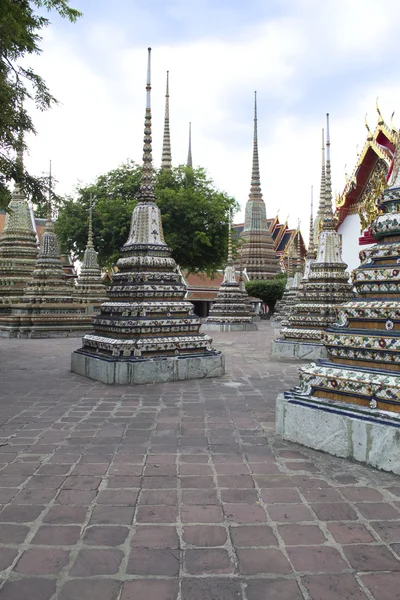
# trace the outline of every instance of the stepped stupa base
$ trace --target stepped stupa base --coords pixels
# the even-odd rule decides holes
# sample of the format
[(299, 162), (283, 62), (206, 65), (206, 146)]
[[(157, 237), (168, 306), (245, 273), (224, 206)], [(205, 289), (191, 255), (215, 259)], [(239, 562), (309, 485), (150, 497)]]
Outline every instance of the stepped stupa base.
[(322, 343), (302, 342), (296, 342), (278, 339), (273, 341), (271, 345), (271, 352), (272, 356), (281, 358), (298, 359), (308, 360), (309, 359), (318, 359), (327, 357), (327, 352), (326, 348)]
[(248, 331), (253, 331), (258, 330), (258, 326), (254, 323), (244, 322), (231, 323), (221, 322), (207, 322), (201, 325), (201, 332), (210, 331), (225, 331), (229, 332)]
[(293, 392), (278, 395), (276, 403), (276, 432), (286, 440), (339, 457), (351, 459), (382, 470), (400, 474), (400, 415), (397, 413), (367, 408), (346, 403), (300, 395)]
[(81, 338), (92, 329), (90, 325), (88, 327), (79, 330), (61, 329), (43, 330), (39, 329), (25, 330), (18, 327), (6, 329), (0, 329), (0, 337), (5, 338), (34, 339), (73, 338)]
[(123, 359), (115, 357), (99, 357), (79, 349), (71, 354), (71, 370), (78, 374), (106, 384), (135, 385), (207, 378), (222, 376), (225, 372), (225, 356), (220, 352), (184, 357), (161, 357), (142, 359)]

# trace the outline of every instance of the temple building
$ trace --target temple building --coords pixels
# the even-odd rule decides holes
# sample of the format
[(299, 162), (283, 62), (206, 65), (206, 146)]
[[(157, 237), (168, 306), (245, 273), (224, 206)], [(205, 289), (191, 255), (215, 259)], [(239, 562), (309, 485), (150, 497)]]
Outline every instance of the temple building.
[(147, 76), (142, 179), (138, 196), (139, 203), (134, 208), (128, 240), (121, 249), (121, 255), (117, 263), (118, 272), (113, 274), (109, 292), (109, 301), (101, 305), (100, 314), (93, 319), (94, 332), (84, 336), (81, 348), (72, 353), (71, 371), (110, 384), (141, 384), (221, 376), (224, 372), (224, 354), (212, 348), (212, 338), (199, 332), (200, 320), (193, 312), (193, 305), (185, 299), (186, 289), (178, 268), (164, 240), (160, 210), (156, 203), (152, 162), (150, 57), (151, 50), (149, 48)]
[(227, 264), (224, 271), (224, 278), (217, 294), (215, 302), (212, 306), (210, 313), (205, 323), (202, 328), (203, 331), (213, 330), (228, 331), (241, 331), (256, 330), (257, 326), (253, 322), (253, 318), (252, 308), (245, 287), (241, 285), (241, 281), (238, 282), (236, 278), (236, 272), (232, 254), (231, 224), (229, 220), (228, 247), (228, 257)]
[[(38, 253), (37, 240), (28, 203), (20, 183), (16, 181), (12, 195), (4, 221), (4, 228), (0, 235), (0, 313), (10, 310), (10, 304), (17, 302), (19, 297), (23, 294), (24, 287), (31, 277), (34, 269)], [(21, 172), (23, 168), (23, 152), (21, 147), (17, 157), (17, 164)]]
[(97, 258), (97, 253), (94, 247), (93, 241), (92, 220), (92, 202), (91, 200), (89, 216), (88, 239), (77, 283), (74, 289), (75, 296), (79, 299), (81, 303), (85, 305), (90, 316), (99, 312), (100, 305), (108, 300), (106, 292), (106, 287), (102, 278), (100, 269)]
[(322, 331), (336, 320), (336, 312), (338, 306), (353, 296), (352, 286), (349, 282), (349, 275), (346, 271), (346, 266), (341, 257), (341, 237), (335, 230), (335, 221), (332, 209), (331, 171), (330, 154), (329, 123), (327, 115), (327, 156), (326, 163), (322, 165), (322, 179), (319, 213), (324, 215), (321, 221), (321, 231), (319, 235), (316, 260), (310, 263), (307, 278), (303, 278), (299, 296), (299, 302), (293, 308), (280, 332), (280, 338), (272, 343), (272, 353), (276, 356), (285, 356), (289, 358), (318, 358), (325, 355), (325, 348), (322, 342)]
[(399, 341), (400, 321), (400, 224), (398, 216), (400, 211), (400, 144), (397, 144), (390, 183), (378, 200), (378, 214), (370, 226), (371, 235), (377, 240), (376, 244), (360, 252), (361, 265), (353, 272), (353, 283), (358, 293), (357, 297), (339, 307), (338, 323), (330, 325), (324, 334), (323, 341), (327, 349), (328, 358), (300, 368), (300, 385), (277, 398), (277, 430), (285, 439), (341, 457), (348, 457), (384, 470), (400, 474), (399, 434), (400, 420), (400, 345)]
[(342, 235), (343, 259), (349, 266), (350, 271), (354, 269), (359, 265), (359, 252), (376, 242), (371, 234), (370, 225), (377, 214), (376, 200), (387, 186), (387, 177), (391, 168), (398, 131), (391, 125), (387, 125), (384, 120), (377, 105), (378, 123), (372, 132), (366, 122), (367, 132), (367, 137), (351, 176), (347, 178), (343, 192), (336, 199), (336, 207), (337, 231)]
[(257, 101), (255, 92), (254, 116), (253, 155), (251, 185), (249, 198), (246, 204), (245, 213), (245, 220), (243, 230), (240, 235), (239, 255), (245, 270), (250, 280), (263, 280), (272, 278), (281, 271), (278, 259), (274, 249), (274, 243), (267, 224), (266, 209), (261, 190), (258, 147), (257, 120)]

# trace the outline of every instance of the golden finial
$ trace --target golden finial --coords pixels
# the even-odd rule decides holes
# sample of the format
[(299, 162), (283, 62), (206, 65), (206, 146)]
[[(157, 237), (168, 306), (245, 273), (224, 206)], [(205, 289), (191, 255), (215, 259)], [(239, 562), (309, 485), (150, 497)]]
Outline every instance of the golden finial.
[(378, 114), (379, 119), (378, 121), (378, 125), (382, 125), (384, 124), (384, 120), (382, 116), (381, 111), (380, 111), (378, 103), (379, 97), (377, 97), (376, 102), (376, 110)]
[(367, 119), (367, 113), (365, 116), (365, 126), (368, 132), (368, 140), (372, 140), (373, 138), (373, 136), (368, 124)]
[(391, 117), (390, 124), (390, 128), (394, 133), (396, 130), (393, 124), (393, 119), (395, 112), (396, 111), (393, 111)]

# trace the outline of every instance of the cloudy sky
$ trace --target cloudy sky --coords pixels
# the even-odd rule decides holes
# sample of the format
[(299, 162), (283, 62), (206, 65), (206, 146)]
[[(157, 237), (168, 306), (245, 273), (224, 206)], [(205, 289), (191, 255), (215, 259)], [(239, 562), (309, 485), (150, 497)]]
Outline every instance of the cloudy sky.
[(152, 46), (153, 151), (155, 166), (160, 166), (163, 125), (166, 70), (170, 70), (170, 111), (173, 164), (185, 163), (187, 154), (188, 122), (192, 122), (193, 165), (205, 167), (217, 186), (235, 197), (244, 208), (248, 196), (251, 170), (254, 90), (258, 91), (259, 143), (262, 187), (268, 216), (289, 217), (289, 225), (294, 227), (301, 218), (303, 234), (308, 237), (310, 188), (313, 184), (317, 202), (321, 162), (321, 132), (327, 111), (331, 116), (331, 135), (333, 187), (336, 192), (344, 188), (345, 170), (351, 174), (366, 137), (365, 114), (372, 130), (376, 124), (375, 100), (378, 96), (381, 110), (387, 122), (395, 110), (394, 124), (400, 124), (400, 82), (396, 71), (400, 62), (399, 24), (400, 3), (396, 0), (164, 0), (72, 0), (70, 4), (85, 13), (75, 25), (52, 14), (52, 23), (43, 36), (42, 55), (28, 61), (45, 79), (60, 105), (47, 112), (34, 114), (38, 135), (27, 140), (30, 150), (26, 163), (37, 175), (46, 170), (51, 159), (60, 194), (72, 193), (77, 182), (88, 184), (100, 174), (116, 167), (128, 158), (141, 162), (145, 97), (147, 47)]

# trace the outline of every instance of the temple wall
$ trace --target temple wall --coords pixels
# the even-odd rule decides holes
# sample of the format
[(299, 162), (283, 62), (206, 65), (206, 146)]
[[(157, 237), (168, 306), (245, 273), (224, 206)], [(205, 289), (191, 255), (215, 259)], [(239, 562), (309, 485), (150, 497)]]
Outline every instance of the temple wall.
[(370, 247), (370, 245), (359, 246), (359, 237), (361, 236), (360, 229), (360, 220), (358, 214), (351, 214), (346, 217), (341, 225), (339, 226), (338, 231), (342, 236), (342, 259), (348, 266), (349, 273), (360, 265), (359, 254), (360, 250)]

